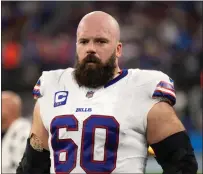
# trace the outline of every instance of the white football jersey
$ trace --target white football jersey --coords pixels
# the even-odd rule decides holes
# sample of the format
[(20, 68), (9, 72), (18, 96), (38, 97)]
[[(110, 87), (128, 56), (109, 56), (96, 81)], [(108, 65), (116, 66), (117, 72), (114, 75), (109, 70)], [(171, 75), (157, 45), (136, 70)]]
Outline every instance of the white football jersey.
[(24, 118), (19, 118), (13, 122), (7, 131), (2, 141), (2, 173), (5, 174), (12, 173), (16, 173), (16, 170), (23, 156), (23, 152), (24, 153), (27, 141), (27, 139), (29, 135), (31, 127), (31, 125), (30, 121)]
[(144, 173), (147, 159), (147, 149), (148, 147), (146, 139), (147, 115), (150, 109), (160, 100), (165, 99), (173, 105), (176, 99), (173, 82), (167, 75), (159, 71), (145, 70), (136, 69), (122, 70), (122, 73), (103, 87), (99, 89), (90, 89), (78, 86), (73, 76), (73, 68), (67, 68), (69, 69), (44, 72), (34, 88), (33, 93), (39, 100), (41, 117), (45, 127), (49, 133), (49, 144), (51, 163), (51, 172), (84, 173)]

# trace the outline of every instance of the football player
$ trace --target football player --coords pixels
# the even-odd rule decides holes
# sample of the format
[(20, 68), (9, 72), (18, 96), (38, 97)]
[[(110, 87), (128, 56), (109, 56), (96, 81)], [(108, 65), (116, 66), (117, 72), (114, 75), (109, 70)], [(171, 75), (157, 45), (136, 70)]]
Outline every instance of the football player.
[(144, 173), (148, 154), (148, 146), (150, 145), (154, 151), (157, 160), (163, 169), (164, 174), (196, 174), (197, 170), (197, 164), (191, 144), (190, 140), (184, 127), (178, 118), (173, 108), (176, 101), (175, 89), (172, 79), (165, 74), (159, 71), (135, 69), (119, 69), (119, 59), (122, 55), (122, 44), (120, 41), (120, 31), (118, 22), (109, 14), (99, 11), (95, 11), (84, 16), (80, 22), (77, 29), (76, 55), (76, 63), (74, 68), (61, 69), (53, 71), (43, 72), (36, 85), (33, 92), (37, 102), (34, 110), (32, 130), (27, 142), (27, 147), (21, 162), (17, 170), (17, 174), (48, 173), (122, 173)]

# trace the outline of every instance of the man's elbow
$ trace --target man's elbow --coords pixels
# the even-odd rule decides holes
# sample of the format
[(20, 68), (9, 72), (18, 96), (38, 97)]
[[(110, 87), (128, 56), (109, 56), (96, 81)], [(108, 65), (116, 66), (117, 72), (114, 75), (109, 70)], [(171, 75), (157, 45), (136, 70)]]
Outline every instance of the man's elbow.
[(153, 148), (153, 149), (155, 153), (157, 162), (162, 166), (164, 173), (165, 174), (192, 174), (196, 174), (198, 169), (198, 166), (194, 152), (194, 149), (193, 149), (189, 138), (186, 132), (182, 131), (183, 132), (175, 133), (174, 135), (170, 136), (163, 140), (157, 143), (149, 145)]

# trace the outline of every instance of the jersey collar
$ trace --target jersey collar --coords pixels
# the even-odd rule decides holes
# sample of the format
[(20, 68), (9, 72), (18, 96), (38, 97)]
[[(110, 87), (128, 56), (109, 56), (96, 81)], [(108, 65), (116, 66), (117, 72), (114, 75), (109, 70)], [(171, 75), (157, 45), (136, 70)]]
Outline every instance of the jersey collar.
[(106, 88), (114, 84), (123, 78), (128, 74), (128, 70), (126, 69), (122, 69), (124, 70), (121, 70), (120, 74), (115, 78), (108, 82), (104, 87), (105, 88)]

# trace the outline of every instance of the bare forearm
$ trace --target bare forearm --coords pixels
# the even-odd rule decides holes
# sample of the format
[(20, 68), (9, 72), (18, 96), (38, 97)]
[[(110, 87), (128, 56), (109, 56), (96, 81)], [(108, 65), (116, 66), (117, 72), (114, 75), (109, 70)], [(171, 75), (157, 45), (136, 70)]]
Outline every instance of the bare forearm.
[(30, 144), (33, 148), (34, 149), (37, 151), (42, 152), (43, 150), (43, 145), (41, 139), (40, 141), (40, 137), (39, 139), (35, 134), (31, 134), (30, 140)]

